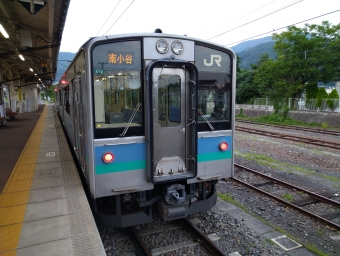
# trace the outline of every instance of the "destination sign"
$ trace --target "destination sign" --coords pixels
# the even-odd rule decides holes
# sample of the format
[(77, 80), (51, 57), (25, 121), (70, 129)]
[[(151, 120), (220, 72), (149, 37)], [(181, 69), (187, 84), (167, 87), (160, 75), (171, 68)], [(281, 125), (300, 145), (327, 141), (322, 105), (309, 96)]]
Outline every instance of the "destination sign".
[(116, 64), (120, 65), (124, 64), (131, 65), (133, 64), (133, 54), (131, 53), (109, 53), (108, 56), (108, 63), (111, 64)]
[[(123, 42), (117, 42), (98, 45), (93, 49), (92, 56), (92, 66), (94, 74), (98, 76), (101, 76), (113, 74), (111, 71), (115, 72), (121, 70), (141, 70), (141, 41), (125, 41)], [(100, 73), (103, 69), (104, 73)]]

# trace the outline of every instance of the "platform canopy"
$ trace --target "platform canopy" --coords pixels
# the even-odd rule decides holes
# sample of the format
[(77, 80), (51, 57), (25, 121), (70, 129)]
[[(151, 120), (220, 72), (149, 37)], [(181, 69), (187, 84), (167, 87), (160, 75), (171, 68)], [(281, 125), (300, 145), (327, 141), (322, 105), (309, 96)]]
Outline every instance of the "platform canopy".
[(70, 0), (0, 0), (0, 83), (6, 83), (13, 82), (15, 87), (37, 84), (43, 84), (47, 86), (58, 81), (54, 81), (56, 74), (58, 55)]

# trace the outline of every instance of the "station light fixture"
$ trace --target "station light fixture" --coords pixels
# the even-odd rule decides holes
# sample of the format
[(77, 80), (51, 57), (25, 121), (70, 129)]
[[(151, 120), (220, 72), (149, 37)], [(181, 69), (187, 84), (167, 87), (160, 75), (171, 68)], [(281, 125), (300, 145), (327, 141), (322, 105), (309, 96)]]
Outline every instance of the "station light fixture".
[(23, 61), (25, 61), (25, 59), (22, 54), (18, 54), (19, 58)]
[(33, 72), (33, 69), (31, 68), (28, 69), (32, 72)]
[(64, 78), (63, 77), (60, 81), (62, 85), (67, 85), (70, 83)]
[(5, 29), (2, 25), (1, 23), (0, 25), (0, 31), (5, 38), (9, 38), (9, 36)]

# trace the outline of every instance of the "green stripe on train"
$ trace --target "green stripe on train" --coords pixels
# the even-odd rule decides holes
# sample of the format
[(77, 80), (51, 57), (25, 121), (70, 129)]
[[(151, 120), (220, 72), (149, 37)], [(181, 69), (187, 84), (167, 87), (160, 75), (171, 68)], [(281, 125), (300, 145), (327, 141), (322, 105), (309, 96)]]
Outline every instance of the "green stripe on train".
[(198, 157), (198, 162), (202, 162), (211, 161), (219, 160), (230, 159), (232, 156), (231, 151), (227, 151), (229, 152), (220, 152), (204, 154), (199, 154)]
[(144, 160), (138, 160), (140, 161), (125, 162), (117, 163), (105, 164), (97, 165), (96, 168), (96, 174), (103, 174), (119, 172), (127, 171), (131, 171), (143, 169), (146, 169), (146, 161)]

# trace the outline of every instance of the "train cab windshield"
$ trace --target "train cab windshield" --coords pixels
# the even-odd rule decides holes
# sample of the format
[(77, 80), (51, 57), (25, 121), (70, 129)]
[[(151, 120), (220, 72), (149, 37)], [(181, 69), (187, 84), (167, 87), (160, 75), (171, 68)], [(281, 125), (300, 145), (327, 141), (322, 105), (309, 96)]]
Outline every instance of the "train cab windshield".
[(232, 104), (231, 97), (231, 72), (232, 74), (231, 57), (227, 53), (207, 47), (196, 45), (195, 48), (195, 64), (199, 72), (198, 77), (199, 81), (198, 94), (198, 131), (223, 130), (231, 129), (231, 121), (232, 111), (231, 104)]
[(141, 129), (143, 118), (141, 103), (141, 47), (139, 41), (128, 41), (126, 42), (120, 42), (98, 45), (93, 49), (92, 62), (94, 102), (95, 122), (95, 137), (99, 138), (119, 136), (124, 128), (129, 126), (128, 135), (142, 135)]

